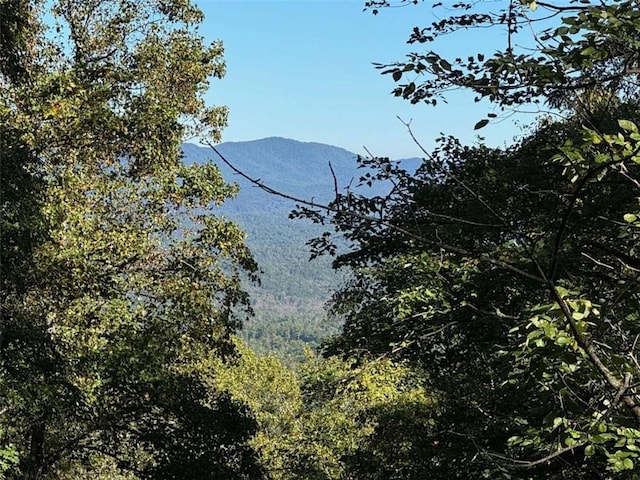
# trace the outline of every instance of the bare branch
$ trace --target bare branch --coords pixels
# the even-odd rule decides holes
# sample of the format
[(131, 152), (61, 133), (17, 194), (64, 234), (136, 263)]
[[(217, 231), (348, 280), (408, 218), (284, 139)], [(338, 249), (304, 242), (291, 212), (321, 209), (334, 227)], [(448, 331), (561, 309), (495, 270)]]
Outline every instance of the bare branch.
[(343, 210), (335, 206), (320, 203), (299, 198), (279, 191), (265, 184), (260, 180), (251, 177), (239, 169), (225, 158), (213, 144), (208, 142), (208, 146), (217, 154), (219, 158), (237, 174), (244, 178), (252, 184), (266, 192), (273, 195), (290, 200), (298, 204), (304, 205), (331, 213), (337, 213), (380, 225), (405, 235), (409, 238), (425, 245), (442, 249), (449, 252), (458, 254), (472, 258), (476, 258), (480, 261), (508, 270), (524, 278), (540, 283), (546, 283), (544, 278), (525, 271), (505, 261), (492, 258), (487, 253), (482, 253), (474, 252), (445, 243), (439, 239), (433, 240), (417, 234), (383, 219), (362, 214), (358, 212)]
[(526, 461), (512, 458), (507, 456), (494, 453), (489, 453), (490, 456), (503, 462), (508, 462), (508, 466), (511, 466), (512, 468), (527, 469), (533, 468), (539, 465), (550, 462), (552, 460), (564, 454), (572, 451), (585, 445), (585, 442), (580, 442), (571, 446), (565, 447), (555, 451), (539, 459), (530, 461)]

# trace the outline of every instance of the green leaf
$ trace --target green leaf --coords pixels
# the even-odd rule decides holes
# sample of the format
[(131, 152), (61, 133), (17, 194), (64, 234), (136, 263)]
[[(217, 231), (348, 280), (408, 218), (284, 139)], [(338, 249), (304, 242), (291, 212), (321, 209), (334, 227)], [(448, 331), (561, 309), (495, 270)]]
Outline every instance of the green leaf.
[(593, 55), (596, 51), (596, 48), (592, 46), (589, 46), (581, 51), (580, 54), (583, 56), (589, 56)]
[(638, 133), (638, 129), (637, 125), (633, 122), (629, 120), (620, 119), (618, 122), (619, 126), (624, 130), (628, 132)]
[(480, 129), (484, 127), (489, 123), (489, 119), (483, 119), (476, 123), (474, 127), (474, 130), (476, 130)]

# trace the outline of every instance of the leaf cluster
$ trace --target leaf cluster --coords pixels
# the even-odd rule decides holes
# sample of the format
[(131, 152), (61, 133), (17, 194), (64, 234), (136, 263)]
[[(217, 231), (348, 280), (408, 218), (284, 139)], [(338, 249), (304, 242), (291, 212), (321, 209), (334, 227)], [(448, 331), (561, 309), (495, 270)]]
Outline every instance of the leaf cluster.
[(241, 282), (255, 278), (257, 267), (238, 226), (214, 212), (214, 208), (235, 194), (236, 188), (225, 183), (215, 165), (186, 166), (180, 161), (183, 136), (196, 133), (216, 137), (226, 122), (225, 109), (206, 109), (202, 97), (210, 78), (224, 75), (221, 44), (205, 45), (195, 29), (203, 14), (187, 0), (60, 2), (4, 2), (1, 7), (3, 65), (0, 74), (1, 237), (0, 346), (0, 430), (8, 461), (2, 464), (8, 478), (36, 479), (107, 473), (108, 478), (259, 478), (262, 472), (247, 442), (255, 427), (248, 410), (221, 393), (205, 388), (203, 372), (197, 369), (201, 356), (212, 351), (224, 357), (234, 351), (230, 337), (251, 309)]

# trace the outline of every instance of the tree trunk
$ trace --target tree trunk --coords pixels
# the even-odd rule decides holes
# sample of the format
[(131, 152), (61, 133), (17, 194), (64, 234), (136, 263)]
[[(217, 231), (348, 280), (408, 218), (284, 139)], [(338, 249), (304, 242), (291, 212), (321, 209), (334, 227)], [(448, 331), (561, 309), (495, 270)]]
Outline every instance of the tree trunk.
[(31, 428), (30, 439), (30, 447), (29, 454), (25, 463), (24, 475), (25, 480), (40, 480), (44, 479), (45, 469), (45, 457), (44, 453), (45, 437), (45, 423), (44, 419), (38, 419)]

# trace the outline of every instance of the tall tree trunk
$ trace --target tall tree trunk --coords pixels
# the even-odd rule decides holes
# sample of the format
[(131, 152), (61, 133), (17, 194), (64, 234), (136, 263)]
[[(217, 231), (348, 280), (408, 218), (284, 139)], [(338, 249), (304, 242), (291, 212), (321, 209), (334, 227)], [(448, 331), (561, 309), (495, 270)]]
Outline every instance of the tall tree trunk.
[(44, 479), (45, 469), (45, 457), (44, 453), (45, 437), (45, 420), (41, 418), (34, 423), (31, 429), (30, 436), (30, 447), (29, 454), (26, 460), (24, 472), (25, 476), (25, 480), (40, 480)]

